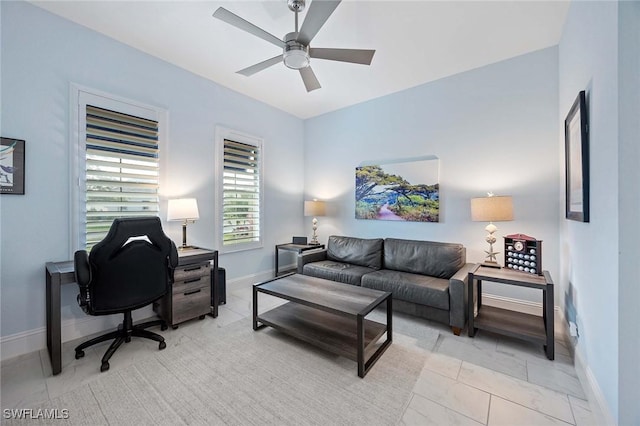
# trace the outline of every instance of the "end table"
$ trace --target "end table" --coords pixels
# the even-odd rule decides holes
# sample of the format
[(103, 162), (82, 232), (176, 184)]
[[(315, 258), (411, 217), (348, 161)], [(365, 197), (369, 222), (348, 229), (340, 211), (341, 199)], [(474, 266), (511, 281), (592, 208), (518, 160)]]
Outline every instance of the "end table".
[(299, 254), (303, 252), (308, 250), (319, 249), (323, 249), (326, 247), (322, 244), (298, 244), (287, 243), (283, 244), (279, 244), (275, 246), (275, 277), (277, 277), (281, 274), (279, 270), (279, 250), (291, 251), (295, 252)]
[[(554, 284), (548, 271), (544, 271), (542, 276), (512, 271), (504, 268), (500, 269), (484, 267), (478, 264), (469, 272), (468, 279), (468, 336), (473, 337), (477, 329), (483, 329), (493, 332), (529, 341), (543, 344), (547, 358), (553, 361), (554, 357)], [(482, 280), (505, 284), (537, 289), (542, 291), (543, 317), (490, 306), (481, 306)], [(477, 280), (477, 294), (474, 299), (474, 280)]]

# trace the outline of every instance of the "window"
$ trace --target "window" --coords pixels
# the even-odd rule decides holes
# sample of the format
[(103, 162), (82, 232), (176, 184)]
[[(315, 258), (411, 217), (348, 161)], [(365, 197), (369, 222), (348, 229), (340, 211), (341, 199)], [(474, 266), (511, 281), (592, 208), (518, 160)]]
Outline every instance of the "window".
[(262, 247), (262, 223), (263, 215), (262, 186), (262, 140), (258, 138), (227, 129), (217, 128), (216, 133), (218, 152), (218, 159), (217, 163), (219, 180), (217, 198), (219, 206), (218, 210), (219, 218), (218, 222), (220, 233), (219, 246), (222, 252), (227, 252)]
[(159, 215), (160, 157), (160, 119), (162, 111), (105, 95), (74, 87), (75, 100), (74, 104), (77, 120), (75, 128), (77, 145), (74, 168), (77, 175), (74, 180), (77, 184), (74, 200), (74, 222), (73, 231), (76, 244), (74, 250), (79, 248), (89, 250), (106, 236), (114, 219), (118, 217)]

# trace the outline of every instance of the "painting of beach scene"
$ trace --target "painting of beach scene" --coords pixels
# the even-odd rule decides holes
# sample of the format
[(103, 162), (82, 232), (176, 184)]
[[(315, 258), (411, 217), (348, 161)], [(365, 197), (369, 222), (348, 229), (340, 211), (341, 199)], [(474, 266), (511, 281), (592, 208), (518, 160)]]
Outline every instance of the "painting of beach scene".
[(433, 155), (416, 160), (399, 160), (378, 164), (372, 164), (364, 163), (356, 168), (355, 191), (355, 219), (426, 222), (439, 222), (439, 159)]

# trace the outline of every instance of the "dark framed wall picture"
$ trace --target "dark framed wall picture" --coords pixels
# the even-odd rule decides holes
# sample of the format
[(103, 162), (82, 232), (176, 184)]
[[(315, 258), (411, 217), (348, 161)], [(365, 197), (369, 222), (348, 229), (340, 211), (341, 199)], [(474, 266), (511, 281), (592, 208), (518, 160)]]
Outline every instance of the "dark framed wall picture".
[(565, 120), (565, 136), (566, 190), (566, 219), (584, 222), (589, 222), (589, 155), (588, 132), (588, 122), (585, 91), (581, 91), (572, 106)]
[(21, 140), (2, 137), (0, 147), (0, 194), (24, 194), (25, 188), (25, 141)]

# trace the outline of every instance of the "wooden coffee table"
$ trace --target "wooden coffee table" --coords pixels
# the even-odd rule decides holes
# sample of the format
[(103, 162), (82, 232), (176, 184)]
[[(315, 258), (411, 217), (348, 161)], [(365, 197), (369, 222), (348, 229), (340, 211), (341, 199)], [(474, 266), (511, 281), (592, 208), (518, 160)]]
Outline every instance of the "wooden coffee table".
[[(253, 285), (253, 330), (268, 326), (326, 350), (356, 361), (358, 366), (358, 376), (363, 378), (392, 342), (392, 298), (390, 293), (297, 274), (291, 274)], [(258, 293), (264, 293), (290, 301), (258, 315)], [(364, 318), (368, 314), (383, 303), (386, 303), (386, 325)], [(381, 337), (386, 334), (386, 339), (381, 342)]]

